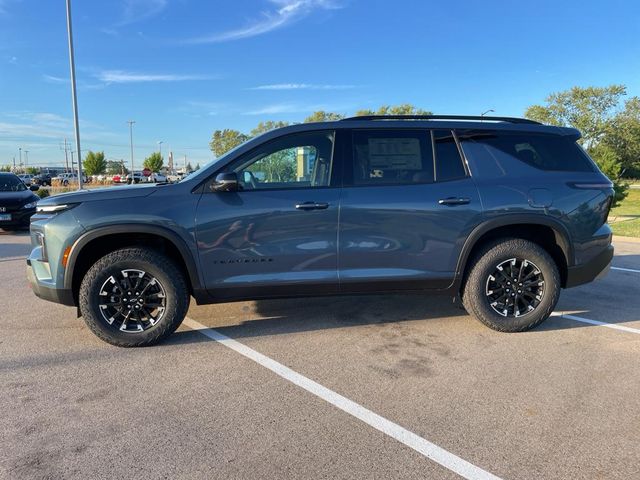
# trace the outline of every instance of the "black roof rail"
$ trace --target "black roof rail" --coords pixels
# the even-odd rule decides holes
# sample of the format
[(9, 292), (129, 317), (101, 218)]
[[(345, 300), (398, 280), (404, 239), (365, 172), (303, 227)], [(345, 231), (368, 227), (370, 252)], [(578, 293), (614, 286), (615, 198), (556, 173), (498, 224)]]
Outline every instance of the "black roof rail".
[(512, 123), (517, 124), (540, 124), (540, 122), (524, 118), (493, 116), (479, 116), (457, 115), (367, 115), (363, 116), (357, 116), (344, 118), (340, 121), (373, 120), (458, 120), (489, 121), (495, 121)]

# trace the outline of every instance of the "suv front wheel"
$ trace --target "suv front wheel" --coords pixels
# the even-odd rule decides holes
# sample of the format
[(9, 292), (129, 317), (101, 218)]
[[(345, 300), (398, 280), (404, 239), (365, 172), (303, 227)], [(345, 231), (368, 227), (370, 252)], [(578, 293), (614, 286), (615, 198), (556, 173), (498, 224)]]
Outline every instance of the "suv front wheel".
[(88, 271), (82, 281), (79, 294), (80, 311), (86, 324), (99, 338), (113, 345), (127, 347), (148, 346), (159, 342), (175, 331), (183, 320), (188, 310), (190, 297), (184, 277), (181, 271), (169, 258), (154, 250), (143, 248), (124, 248), (110, 253), (98, 260)]
[(522, 239), (500, 239), (485, 246), (471, 259), (472, 265), (463, 286), (462, 298), (465, 308), (480, 321), (494, 330), (505, 332), (516, 332), (528, 330), (538, 325), (548, 318), (556, 306), (560, 291), (560, 278), (557, 266), (547, 251), (535, 243)]

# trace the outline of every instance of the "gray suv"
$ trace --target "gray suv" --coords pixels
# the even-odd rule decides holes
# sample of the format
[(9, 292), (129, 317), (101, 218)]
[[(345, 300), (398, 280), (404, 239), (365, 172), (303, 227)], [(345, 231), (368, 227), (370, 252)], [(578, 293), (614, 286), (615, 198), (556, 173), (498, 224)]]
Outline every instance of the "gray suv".
[(74, 307), (98, 337), (118, 346), (142, 346), (156, 343), (171, 334), (184, 319), (192, 296), (198, 304), (264, 298), (391, 292), (439, 293), (461, 298), (466, 309), (488, 327), (509, 333), (533, 328), (551, 315), (562, 289), (589, 282), (606, 272), (612, 258), (611, 231), (606, 222), (614, 193), (612, 185), (576, 142), (581, 134), (575, 129), (547, 126), (523, 119), (499, 117), (419, 116), (368, 116), (329, 122), (295, 125), (271, 131), (240, 146), (179, 183), (108, 188), (60, 195), (42, 200), (30, 223), (33, 249), (27, 261), (27, 273), (36, 296)]

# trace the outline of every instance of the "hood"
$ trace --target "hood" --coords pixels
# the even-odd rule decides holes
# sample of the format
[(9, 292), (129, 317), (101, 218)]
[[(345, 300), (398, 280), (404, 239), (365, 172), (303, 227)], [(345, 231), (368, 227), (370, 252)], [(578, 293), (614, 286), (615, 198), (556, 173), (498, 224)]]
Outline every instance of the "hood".
[(40, 201), (38, 205), (54, 205), (66, 203), (79, 203), (83, 202), (145, 197), (150, 195), (156, 192), (159, 187), (154, 184), (148, 185), (127, 185), (94, 189), (86, 189), (79, 191), (70, 192), (52, 196)]
[(29, 190), (17, 192), (0, 192), (0, 206), (7, 207), (17, 207), (29, 202), (38, 200), (40, 198), (35, 195)]

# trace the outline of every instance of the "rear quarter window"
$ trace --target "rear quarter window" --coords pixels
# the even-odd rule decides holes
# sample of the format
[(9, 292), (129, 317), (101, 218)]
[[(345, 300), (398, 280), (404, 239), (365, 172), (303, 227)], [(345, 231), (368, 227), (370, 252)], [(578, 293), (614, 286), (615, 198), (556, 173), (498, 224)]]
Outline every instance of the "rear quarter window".
[(537, 170), (541, 171), (594, 172), (595, 168), (592, 162), (580, 147), (571, 139), (563, 136), (544, 134), (528, 134), (504, 132), (463, 132), (460, 136), (462, 147), (472, 169), (472, 173), (480, 177), (498, 177), (507, 175), (524, 174)]

